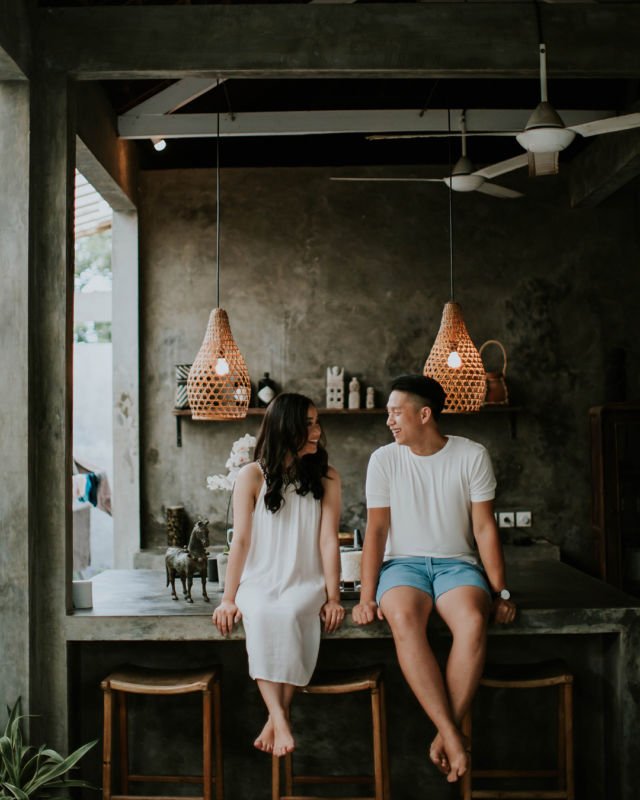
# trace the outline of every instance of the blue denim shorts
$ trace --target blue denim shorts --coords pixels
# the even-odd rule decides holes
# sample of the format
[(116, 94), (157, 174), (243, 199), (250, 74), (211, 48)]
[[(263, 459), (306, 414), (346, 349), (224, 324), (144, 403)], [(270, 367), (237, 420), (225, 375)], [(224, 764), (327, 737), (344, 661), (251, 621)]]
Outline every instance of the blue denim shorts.
[(384, 562), (380, 572), (375, 602), (379, 603), (384, 593), (390, 589), (400, 586), (412, 587), (429, 594), (435, 602), (443, 593), (460, 586), (477, 586), (492, 595), (482, 567), (464, 560), (452, 558), (410, 557), (397, 557)]

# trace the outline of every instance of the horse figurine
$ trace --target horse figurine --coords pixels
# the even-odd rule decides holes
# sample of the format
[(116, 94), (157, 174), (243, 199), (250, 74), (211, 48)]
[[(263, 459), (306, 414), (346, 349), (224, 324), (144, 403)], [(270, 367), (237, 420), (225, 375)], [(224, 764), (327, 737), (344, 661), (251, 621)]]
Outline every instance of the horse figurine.
[(194, 526), (186, 548), (171, 546), (167, 548), (165, 556), (167, 587), (171, 583), (172, 599), (178, 600), (175, 588), (175, 580), (176, 576), (180, 577), (183, 589), (183, 596), (188, 603), (193, 603), (191, 592), (194, 573), (198, 572), (202, 581), (203, 600), (210, 602), (206, 590), (207, 568), (207, 548), (209, 544), (208, 520), (200, 518)]

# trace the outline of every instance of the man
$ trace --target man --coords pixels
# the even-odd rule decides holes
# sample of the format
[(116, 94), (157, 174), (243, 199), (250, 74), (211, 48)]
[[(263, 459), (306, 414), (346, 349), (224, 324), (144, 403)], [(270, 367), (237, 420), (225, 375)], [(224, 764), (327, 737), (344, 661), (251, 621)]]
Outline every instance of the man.
[[(492, 609), (496, 623), (509, 623), (515, 618), (515, 606), (506, 585), (503, 554), (493, 513), (495, 480), (489, 456), (484, 446), (461, 437), (441, 435), (437, 423), (446, 396), (438, 381), (419, 375), (406, 375), (393, 380), (387, 408), (389, 427), (396, 441), (373, 452), (369, 463), (366, 486), (368, 517), (362, 560), (362, 585), (359, 603), (353, 609), (353, 621), (359, 625), (386, 618), (392, 632), (401, 669), (408, 684), (438, 731), (429, 751), (430, 759), (453, 783), (468, 769), (468, 747), (458, 727), (473, 698), (484, 664), (488, 618)], [(443, 677), (427, 638), (427, 622), (434, 607), (451, 631), (453, 642)]]

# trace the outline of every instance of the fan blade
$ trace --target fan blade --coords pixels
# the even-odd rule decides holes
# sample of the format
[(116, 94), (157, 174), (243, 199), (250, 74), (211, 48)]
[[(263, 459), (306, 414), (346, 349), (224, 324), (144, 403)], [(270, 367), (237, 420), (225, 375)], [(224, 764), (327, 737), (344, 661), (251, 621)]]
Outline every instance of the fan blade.
[(640, 112), (628, 114), (584, 123), (567, 127), (571, 130), (585, 137), (609, 133), (640, 127)]
[(523, 194), (514, 190), (505, 187), (500, 185), (484, 182), (476, 191), (499, 198), (506, 199), (515, 199), (523, 196)]
[(527, 155), (529, 168), (529, 176), (533, 177), (558, 174), (559, 170), (558, 152), (538, 153), (529, 152)]
[(515, 157), (493, 164), (475, 171), (473, 174), (481, 176), (487, 179), (491, 179), (498, 176), (515, 170), (523, 167), (528, 164), (528, 156), (526, 152)]
[[(373, 141), (399, 139), (441, 138), (462, 137), (461, 131), (452, 131), (450, 132), (440, 132), (412, 134), (373, 134), (365, 137), (367, 141)], [(488, 136), (486, 137), (505, 136), (514, 136), (521, 132), (520, 130), (503, 130), (499, 131), (487, 131), (465, 132), (465, 137)]]
[(442, 182), (444, 178), (431, 178), (409, 177), (330, 177), (330, 180), (334, 181), (351, 182)]

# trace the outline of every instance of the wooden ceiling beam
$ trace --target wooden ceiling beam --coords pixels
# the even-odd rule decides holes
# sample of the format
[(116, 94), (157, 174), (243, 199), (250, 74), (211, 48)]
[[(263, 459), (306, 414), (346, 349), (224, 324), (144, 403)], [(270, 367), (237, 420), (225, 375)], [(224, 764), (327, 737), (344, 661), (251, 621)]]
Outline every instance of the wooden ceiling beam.
[[(533, 8), (521, 3), (482, 3), (213, 5), (140, 7), (40, 8), (37, 13), (44, 60), (51, 69), (67, 71), (79, 80), (206, 77), (444, 77), (536, 77), (538, 73), (538, 32)], [(548, 67), (550, 77), (597, 78), (640, 77), (637, 43), (640, 39), (640, 4), (608, 3), (601, 4), (565, 3), (540, 5), (542, 28), (549, 55)]]

